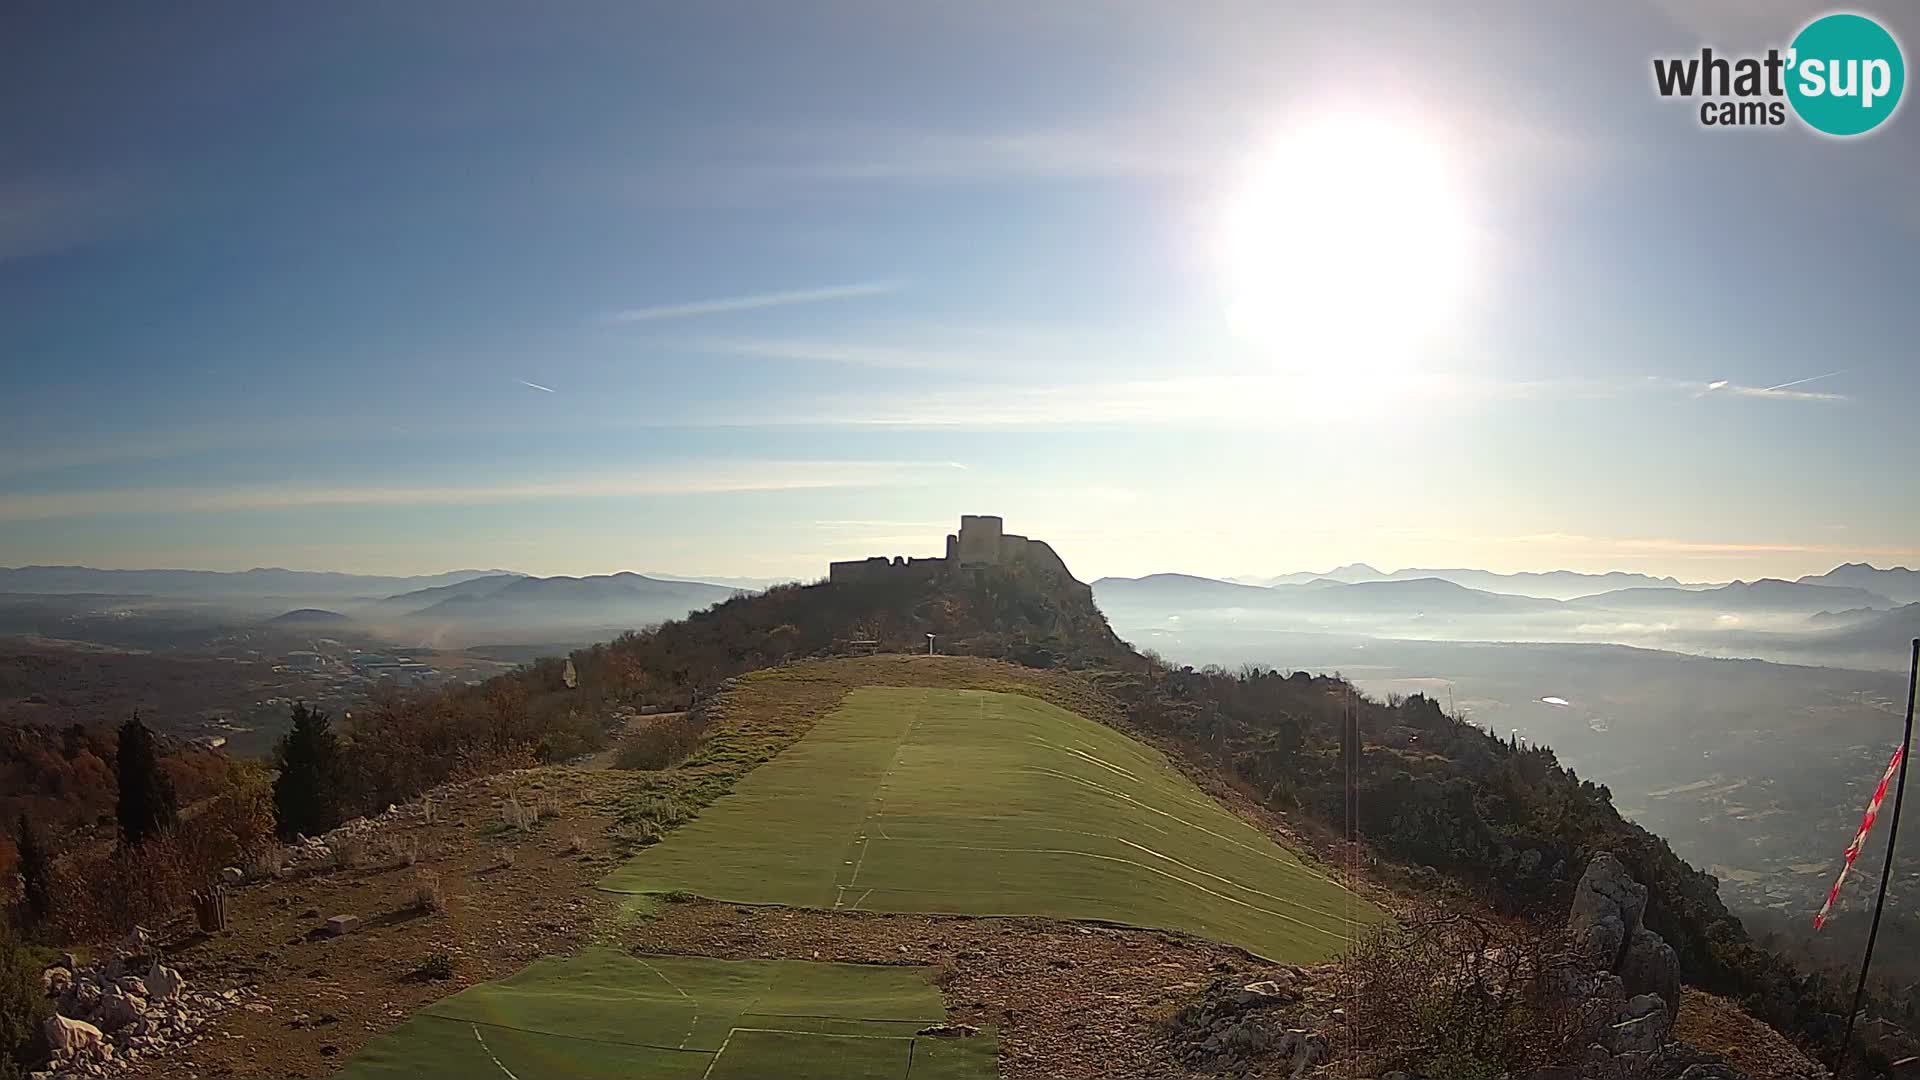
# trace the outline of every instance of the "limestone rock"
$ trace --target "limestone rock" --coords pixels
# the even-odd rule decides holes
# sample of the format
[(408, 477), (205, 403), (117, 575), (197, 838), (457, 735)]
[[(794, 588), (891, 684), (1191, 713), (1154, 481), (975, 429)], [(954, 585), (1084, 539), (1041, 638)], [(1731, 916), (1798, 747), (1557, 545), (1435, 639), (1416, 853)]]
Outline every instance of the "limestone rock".
[(149, 971), (145, 979), (149, 996), (156, 1001), (167, 1001), (175, 998), (185, 990), (186, 981), (176, 969), (164, 966), (156, 962)]
[(325, 926), (325, 932), (331, 936), (341, 936), (351, 931), (358, 923), (358, 917), (350, 914), (339, 914), (328, 919)]
[(1652, 994), (1676, 1007), (1680, 999), (1680, 977), (1677, 953), (1657, 934), (1641, 925), (1630, 936), (1615, 971), (1621, 978), (1628, 994)]
[(75, 1056), (85, 1054), (97, 1054), (100, 1048), (106, 1044), (104, 1034), (96, 1025), (56, 1014), (46, 1018), (42, 1028), (48, 1044), (57, 1056)]
[(1641, 928), (1648, 895), (1646, 887), (1633, 880), (1624, 865), (1610, 853), (1601, 853), (1592, 859), (1576, 887), (1567, 927), (1576, 944), (1583, 949), (1593, 966), (1615, 971), (1623, 951), (1637, 929)]

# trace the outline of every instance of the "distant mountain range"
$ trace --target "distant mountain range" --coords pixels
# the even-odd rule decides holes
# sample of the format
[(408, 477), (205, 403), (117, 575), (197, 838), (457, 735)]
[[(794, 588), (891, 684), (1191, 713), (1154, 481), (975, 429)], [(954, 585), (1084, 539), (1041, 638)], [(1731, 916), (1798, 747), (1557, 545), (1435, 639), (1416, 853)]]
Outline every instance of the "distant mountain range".
[(1706, 610), (1732, 612), (1765, 611), (1809, 614), (1853, 608), (1887, 608), (1894, 605), (1888, 597), (1864, 589), (1770, 579), (1749, 582), (1735, 582), (1716, 588), (1693, 590), (1670, 588), (1628, 588), (1577, 598), (1571, 602), (1580, 606), (1620, 610)]
[[(1159, 574), (1138, 578), (1103, 577), (1092, 584), (1100, 603), (1123, 609), (1170, 612), (1237, 608), (1276, 612), (1297, 611), (1330, 614), (1466, 615), (1564, 611), (1620, 612), (1666, 611), (1805, 615), (1854, 609), (1869, 612), (1895, 607), (1889, 596), (1861, 588), (1770, 579), (1713, 586), (1634, 586), (1565, 597), (1543, 596), (1472, 587), (1443, 576), (1404, 577), (1418, 572), (1410, 570), (1352, 582), (1325, 577), (1263, 585), (1178, 574)], [(1546, 574), (1500, 575), (1482, 571), (1435, 571), (1558, 593), (1584, 581), (1663, 580), (1622, 573), (1597, 575), (1557, 572)], [(1371, 568), (1358, 564), (1336, 571), (1357, 577)]]
[(1797, 579), (1799, 583), (1857, 588), (1881, 595), (1901, 604), (1920, 602), (1920, 571), (1903, 567), (1880, 569), (1864, 563), (1851, 563), (1842, 565), (1824, 574), (1805, 576)]
[(1672, 577), (1657, 578), (1637, 573), (1615, 572), (1592, 574), (1561, 570), (1541, 573), (1528, 572), (1507, 574), (1468, 568), (1440, 569), (1408, 568), (1386, 574), (1365, 563), (1353, 563), (1322, 574), (1296, 573), (1266, 578), (1235, 578), (1236, 583), (1265, 586), (1338, 582), (1352, 584), (1385, 581), (1437, 579), (1483, 591), (1549, 599), (1571, 599), (1604, 591), (1634, 587), (1706, 588), (1711, 586), (1683, 583)]
[(1351, 615), (1396, 614), (1400, 615), (1510, 613), (1559, 608), (1558, 600), (1486, 592), (1436, 578), (1345, 582), (1320, 577), (1307, 582), (1261, 586), (1176, 574), (1161, 574), (1140, 578), (1103, 578), (1092, 583), (1097, 602), (1120, 609), (1176, 611), (1191, 609), (1245, 608), (1274, 612), (1296, 611)]
[(416, 577), (379, 576), (264, 568), (235, 572), (168, 569), (105, 570), (79, 566), (29, 566), (0, 569), (0, 592), (51, 594), (117, 594), (192, 599), (281, 596), (376, 597), (496, 575), (512, 575), (508, 570), (461, 570)]
[(400, 612), (408, 622), (465, 622), (486, 621), (528, 627), (591, 626), (638, 626), (681, 617), (692, 611), (730, 598), (742, 591), (728, 586), (657, 579), (630, 572), (584, 577), (531, 577), (500, 575), (389, 597), (378, 604), (386, 612)]

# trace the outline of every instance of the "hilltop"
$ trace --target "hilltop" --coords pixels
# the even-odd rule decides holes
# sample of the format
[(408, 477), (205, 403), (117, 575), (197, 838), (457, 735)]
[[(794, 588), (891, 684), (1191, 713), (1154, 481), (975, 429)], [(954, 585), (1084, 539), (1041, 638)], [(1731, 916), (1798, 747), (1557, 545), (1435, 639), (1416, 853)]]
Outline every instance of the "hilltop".
[[(1614, 808), (1608, 790), (1561, 767), (1550, 749), (1498, 738), (1421, 697), (1372, 701), (1338, 678), (1256, 667), (1236, 673), (1173, 667), (1127, 646), (1053, 548), (969, 516), (938, 558), (889, 558), (834, 564), (825, 582), (775, 587), (465, 688), (381, 698), (355, 710), (342, 751), (342, 804), (376, 819), (274, 859), (257, 856), (236, 902), (248, 929), (178, 948), (190, 976), (241, 984), (281, 1012), (229, 1011), (219, 1022), (235, 1039), (171, 1059), (160, 1075), (186, 1075), (211, 1062), (242, 1075), (349, 1054), (441, 993), (414, 972), (444, 943), (456, 986), (508, 974), (514, 960), (472, 961), (476, 946), (523, 960), (598, 942), (641, 958), (687, 952), (717, 960), (912, 960), (943, 993), (944, 1015), (907, 983), (882, 991), (894, 1015), (932, 1029), (963, 1022), (998, 1043), (1001, 1070), (1013, 1076), (1197, 1075), (1325, 1060), (1335, 979), (1383, 979), (1382, 968), (1301, 969), (1411, 927), (1477, 925), (1519, 950), (1559, 934), (1587, 872), (1605, 852), (1646, 897), (1630, 921), (1658, 943), (1631, 979), (1663, 989), (1661, 1020), (1637, 1027), (1664, 1046), (1680, 1002), (1675, 982), (1731, 997), (1799, 1039), (1818, 1040), (1826, 992), (1753, 943), (1704, 875)], [(697, 1034), (641, 972), (586, 949), (522, 982), (479, 984), (370, 1046), (355, 1076), (437, 1059), (446, 1023), (494, 1024), (493, 1060), (537, 1061), (604, 1021), (547, 1005), (579, 980), (629, 993), (668, 1047), (722, 1061), (727, 1039)], [(1486, 1003), (1502, 1041), (1470, 1050), (1485, 1068), (1554, 1063), (1536, 1015)], [(1416, 1067), (1455, 1027), (1407, 1028), (1397, 1067)], [(339, 909), (365, 926), (332, 941), (318, 923)], [(1111, 945), (1133, 954), (1125, 988), (1106, 972)], [(693, 966), (686, 977), (719, 986), (730, 969)], [(743, 1016), (748, 1006), (715, 990), (712, 1008)], [(1399, 931), (1363, 914), (1377, 904), (1400, 919)], [(1253, 1043), (1204, 1047), (1231, 1027)], [(286, 1027), (286, 1010), (336, 1021)], [(273, 1047), (273, 1063), (248, 1058), (249, 1046)], [(1285, 988), (1246, 999), (1251, 982)], [(1107, 1038), (1083, 1042), (1089, 1017)], [(1241, 1017), (1250, 1000), (1273, 1020)]]

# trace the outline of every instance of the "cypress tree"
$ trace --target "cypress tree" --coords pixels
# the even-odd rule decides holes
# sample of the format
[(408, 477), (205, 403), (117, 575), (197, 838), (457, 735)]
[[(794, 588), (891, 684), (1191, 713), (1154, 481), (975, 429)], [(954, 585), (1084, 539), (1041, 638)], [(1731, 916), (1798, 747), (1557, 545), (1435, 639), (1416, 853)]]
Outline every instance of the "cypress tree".
[(135, 715), (120, 727), (117, 766), (119, 788), (117, 814), (122, 839), (125, 844), (136, 845), (175, 826), (178, 820), (177, 798), (171, 780), (161, 771), (156, 737)]
[(292, 726), (275, 746), (275, 762), (278, 772), (273, 787), (278, 832), (287, 839), (299, 835), (315, 836), (337, 827), (341, 820), (345, 772), (338, 735), (332, 731), (330, 719), (322, 710), (308, 708), (303, 702), (294, 704), (291, 713)]
[(50, 915), (52, 905), (51, 882), (51, 855), (24, 811), (19, 817), (17, 843), (19, 871), (22, 876), (25, 906), (29, 925), (38, 925)]

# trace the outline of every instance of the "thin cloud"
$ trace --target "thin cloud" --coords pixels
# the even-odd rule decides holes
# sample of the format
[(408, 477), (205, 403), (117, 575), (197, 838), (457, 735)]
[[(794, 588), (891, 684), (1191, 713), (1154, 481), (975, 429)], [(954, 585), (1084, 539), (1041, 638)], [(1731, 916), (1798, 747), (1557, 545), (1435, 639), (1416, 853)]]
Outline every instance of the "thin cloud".
[(523, 386), (551, 394), (556, 392), (552, 388), (517, 378), (513, 380)]
[(965, 366), (966, 358), (956, 353), (913, 347), (897, 347), (844, 342), (797, 340), (724, 339), (705, 342), (701, 346), (714, 352), (776, 360), (890, 369), (939, 369)]
[(901, 289), (901, 283), (893, 281), (875, 281), (811, 289), (775, 292), (637, 308), (613, 312), (606, 321), (620, 324), (689, 318), (786, 306), (831, 302), (894, 293)]
[(338, 507), (464, 505), (556, 499), (623, 498), (859, 487), (883, 487), (924, 481), (927, 473), (941, 466), (916, 462), (832, 461), (765, 461), (655, 467), (648, 478), (624, 473), (555, 476), (489, 484), (423, 486), (308, 488), (260, 487), (121, 490), (0, 494), (0, 521), (44, 520), (124, 514), (209, 513)]

